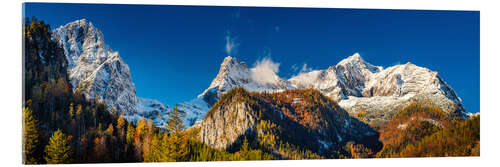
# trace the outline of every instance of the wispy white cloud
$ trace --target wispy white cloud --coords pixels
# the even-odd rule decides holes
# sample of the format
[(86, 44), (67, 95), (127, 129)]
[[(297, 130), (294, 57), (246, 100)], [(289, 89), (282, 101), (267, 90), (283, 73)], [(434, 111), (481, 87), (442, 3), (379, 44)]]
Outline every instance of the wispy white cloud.
[(312, 71), (312, 68), (311, 67), (307, 67), (307, 65), (308, 64), (304, 63), (299, 73), (306, 73)]
[(392, 62), (392, 66), (399, 65), (401, 65), (401, 62), (399, 61), (397, 61), (393, 63)]
[(308, 73), (314, 70), (313, 69), (312, 67), (308, 67), (307, 63), (303, 63), (302, 68), (301, 66), (300, 71), (297, 70), (299, 70), (298, 65), (296, 64), (292, 65), (292, 67), (291, 67), (294, 72), (298, 72), (297, 71), (299, 72), (298, 73), (294, 75), (292, 75), (292, 77), (300, 75), (306, 73)]
[(232, 36), (232, 33), (229, 31), (226, 32), (225, 41), (225, 51), (228, 56), (232, 56), (236, 54), (237, 54), (239, 44), (236, 37)]
[(252, 75), (252, 80), (260, 84), (266, 84), (275, 83), (279, 81), (279, 76), (276, 74), (280, 71), (279, 70), (280, 63), (273, 62), (270, 57), (266, 57), (257, 61), (255, 64), (254, 68), (251, 69)]

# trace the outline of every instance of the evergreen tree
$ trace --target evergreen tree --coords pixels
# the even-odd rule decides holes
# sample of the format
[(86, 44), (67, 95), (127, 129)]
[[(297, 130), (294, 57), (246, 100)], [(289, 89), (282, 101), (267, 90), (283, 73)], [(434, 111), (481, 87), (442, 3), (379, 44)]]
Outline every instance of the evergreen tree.
[(117, 121), (117, 125), (116, 127), (119, 133), (121, 139), (123, 136), (123, 128), (126, 122), (122, 114), (121, 113)]
[(134, 135), (135, 129), (130, 121), (127, 126), (127, 128), (125, 137), (126, 145), (125, 143), (123, 147), (125, 154), (123, 154), (127, 157), (125, 158), (129, 158), (125, 161), (127, 161), (135, 160), (134, 154), (134, 150), (133, 146), (134, 142)]
[(135, 156), (138, 160), (142, 161), (143, 157), (143, 141), (146, 131), (146, 123), (144, 117), (142, 117), (142, 119), (137, 121), (137, 127), (135, 128), (133, 144), (134, 146)]
[(161, 142), (158, 135), (154, 135), (156, 136), (153, 136), (150, 146), (151, 149), (147, 152), (145, 152), (144, 157), (144, 161), (147, 162), (161, 162), (166, 161), (166, 160), (163, 153), (162, 155), (163, 150), (161, 146), (162, 143)]
[(240, 149), (240, 156), (242, 160), (250, 160), (249, 158), (250, 148), (247, 138), (245, 137), (242, 145)]
[[(145, 132), (143, 138), (142, 147), (143, 157), (144, 161), (149, 161), (145, 159), (147, 158), (146, 157), (150, 158), (150, 160), (156, 159), (151, 155), (153, 151), (154, 150), (151, 150), (156, 148), (152, 147), (152, 139), (153, 141), (155, 137), (153, 133), (153, 124), (150, 118), (148, 118), (146, 125)], [(155, 162), (157, 161), (152, 161)]]
[(172, 134), (176, 134), (182, 131), (184, 125), (183, 124), (182, 119), (184, 116), (183, 112), (178, 109), (176, 108), (178, 107), (174, 107), (172, 113), (170, 113), (169, 117), (167, 120), (168, 123), (166, 129), (167, 127), (168, 132)]
[(183, 115), (181, 111), (176, 108), (174, 108), (174, 112), (172, 112), (167, 120), (168, 124), (167, 123), (167, 128), (169, 135), (168, 137), (164, 137), (162, 142), (164, 147), (163, 149), (164, 149), (163, 153), (166, 158), (167, 161), (183, 161), (189, 151), (188, 149), (188, 145), (186, 135), (182, 130), (183, 126), (182, 119)]
[(68, 137), (63, 133), (59, 130), (57, 130), (52, 136), (50, 139), (49, 144), (46, 146), (45, 151), (46, 154), (45, 159), (46, 160), (48, 164), (52, 164), (69, 163), (71, 162), (71, 159), (72, 151), (68, 141)]
[(39, 141), (39, 132), (37, 126), (38, 126), (38, 122), (33, 116), (33, 114), (30, 108), (26, 107), (24, 108), (23, 109), (23, 129), (24, 127), (23, 136), (23, 162), (26, 164), (34, 164), (38, 163), (38, 156), (36, 155), (36, 151), (38, 147)]
[(126, 141), (128, 145), (132, 145), (134, 140), (134, 135), (135, 129), (132, 124), (133, 123), (129, 122), (127, 128), (126, 137)]

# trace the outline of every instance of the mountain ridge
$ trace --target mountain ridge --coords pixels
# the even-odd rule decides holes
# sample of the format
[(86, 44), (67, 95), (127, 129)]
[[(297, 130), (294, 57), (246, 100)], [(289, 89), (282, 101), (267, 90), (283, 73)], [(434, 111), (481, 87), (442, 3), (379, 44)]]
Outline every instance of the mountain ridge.
[[(196, 98), (205, 100), (207, 106), (211, 106), (219, 99), (221, 95), (234, 88), (241, 87), (250, 91), (265, 92), (278, 92), (291, 89), (303, 89), (312, 88), (318, 90), (327, 96), (337, 101), (341, 107), (350, 113), (363, 112), (373, 110), (377, 115), (391, 114), (414, 101), (427, 100), (435, 101), (442, 109), (451, 115), (461, 117), (467, 117), (467, 113), (460, 98), (452, 88), (435, 72), (423, 67), (418, 66), (409, 62), (403, 65), (397, 65), (385, 68), (367, 63), (357, 52), (351, 56), (328, 68), (323, 70), (316, 70), (300, 74), (289, 79), (280, 78), (279, 86), (263, 87), (253, 86), (252, 80), (249, 76), (251, 72), (250, 68), (244, 62), (240, 62), (235, 58), (229, 56), (225, 58), (217, 75), (209, 87), (201, 94)], [(228, 68), (227, 63), (234, 64), (242, 64), (237, 68)], [(246, 76), (236, 75), (231, 75), (232, 73), (239, 74), (246, 74)], [(385, 118), (380, 121), (388, 121), (389, 118)], [(199, 122), (203, 118), (197, 118)]]
[[(413, 101), (428, 99), (436, 102), (443, 110), (456, 116), (468, 117), (460, 98), (452, 88), (434, 71), (409, 63), (385, 68), (373, 65), (365, 61), (360, 54), (356, 53), (325, 69), (301, 73), (288, 79), (282, 78), (272, 71), (264, 71), (272, 77), (270, 81), (262, 82), (257, 81), (254, 75), (262, 75), (263, 71), (259, 71), (234, 57), (228, 56), (222, 61), (219, 71), (208, 88), (192, 100), (176, 104), (186, 115), (184, 122), (187, 127), (202, 120), (205, 114), (219, 99), (222, 95), (235, 88), (244, 88), (249, 91), (266, 92), (279, 92), (292, 89), (303, 89), (312, 88), (337, 101), (340, 106), (350, 113), (372, 111), (382, 115), (389, 111), (394, 111)], [(73, 91), (80, 88), (88, 100), (96, 97), (104, 102), (108, 107), (135, 119), (144, 116), (151, 116), (157, 125), (164, 125), (161, 116), (147, 112), (162, 113), (168, 113), (171, 108), (156, 100), (142, 100), (137, 95), (130, 71), (129, 66), (123, 61), (118, 52), (113, 51), (106, 44), (102, 32), (86, 19), (82, 19), (66, 24), (52, 31), (52, 40), (56, 41), (63, 49), (68, 62), (68, 72)]]
[(91, 100), (97, 98), (105, 103), (110, 111), (114, 110), (125, 115), (125, 117), (134, 122), (140, 117), (145, 116), (151, 116), (157, 125), (163, 125), (163, 119), (157, 118), (157, 112), (164, 113), (171, 108), (156, 100), (138, 97), (136, 93), (135, 85), (132, 78), (129, 66), (123, 61), (118, 52), (112, 50), (105, 42), (103, 33), (89, 21), (85, 19), (80, 19), (60, 26), (52, 31), (52, 40), (57, 42), (63, 48), (65, 56), (68, 61), (68, 71), (70, 82), (74, 90), (81, 89), (86, 99)]

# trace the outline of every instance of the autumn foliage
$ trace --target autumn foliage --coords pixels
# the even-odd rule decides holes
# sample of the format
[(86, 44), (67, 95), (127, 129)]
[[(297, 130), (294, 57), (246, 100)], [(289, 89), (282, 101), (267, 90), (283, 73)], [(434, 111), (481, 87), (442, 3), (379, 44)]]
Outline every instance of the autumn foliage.
[[(341, 141), (335, 136), (329, 136), (334, 143), (326, 151), (320, 152), (321, 146), (316, 141), (312, 141), (310, 136), (318, 136), (324, 132), (333, 133), (337, 130), (347, 130), (341, 125), (349, 116), (335, 102), (314, 89), (288, 90), (273, 93), (261, 92), (249, 92), (241, 88), (236, 88), (223, 96), (205, 116), (209, 117), (214, 114), (214, 108), (235, 101), (245, 101), (255, 112), (255, 117), (259, 118), (256, 123), (254, 135), (242, 136), (229, 150), (220, 150), (212, 148), (196, 139), (200, 128), (183, 129), (182, 121), (183, 111), (175, 109), (167, 119), (168, 125), (162, 128), (154, 126), (150, 119), (142, 118), (133, 122), (127, 121), (121, 113), (116, 113), (97, 97), (88, 99), (84, 97), (80, 86), (73, 88), (69, 82), (67, 74), (67, 62), (62, 49), (51, 39), (50, 26), (42, 21), (34, 19), (26, 19), (23, 27), (25, 68), (23, 72), (24, 91), (23, 124), (23, 164), (65, 163), (149, 162), (194, 161), (254, 160), (289, 159), (354, 158), (393, 157), (480, 156), (479, 115), (469, 118), (459, 118), (450, 116), (429, 101), (415, 102), (397, 112), (389, 123), (377, 127), (380, 136), (376, 135), (368, 141)], [(376, 143), (380, 141), (384, 144), (382, 149), (372, 146), (369, 142)], [(352, 126), (362, 126), (363, 122), (354, 120)], [(371, 111), (362, 111), (357, 115), (361, 117)]]
[(431, 157), (454, 156), (479, 156), (479, 115), (468, 119), (449, 117), (438, 107), (427, 101), (422, 102), (415, 102), (398, 112), (389, 123), (380, 129), (380, 138), (384, 145), (383, 149), (377, 154), (377, 157)]

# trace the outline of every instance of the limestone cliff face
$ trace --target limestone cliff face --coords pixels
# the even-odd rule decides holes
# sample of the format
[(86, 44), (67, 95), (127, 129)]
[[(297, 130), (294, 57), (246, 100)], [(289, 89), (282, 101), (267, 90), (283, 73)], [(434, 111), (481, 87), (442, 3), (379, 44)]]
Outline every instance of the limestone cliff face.
[(132, 114), (136, 112), (137, 108), (138, 99), (129, 67), (119, 55), (119, 53), (112, 50), (106, 45), (103, 33), (90, 22), (84, 19), (66, 24), (52, 31), (52, 40), (56, 41), (63, 49), (68, 61), (68, 72), (71, 85), (75, 89), (80, 88), (88, 100), (94, 100), (96, 97), (104, 102), (110, 109), (114, 108), (117, 112), (127, 114)]
[(117, 51), (113, 51), (106, 43), (104, 39), (104, 34), (92, 23), (85, 19), (81, 19), (68, 23), (57, 28), (52, 31), (52, 40), (56, 42), (63, 50), (66, 60), (67, 72), (69, 80), (74, 91), (79, 88), (85, 96), (86, 100), (99, 100), (106, 104), (110, 111), (114, 110), (119, 113), (123, 113), (125, 118), (129, 121), (135, 122), (142, 117), (151, 118), (157, 127), (165, 125), (164, 119), (167, 115), (166, 113), (171, 111), (170, 107), (163, 104), (159, 101), (152, 99), (138, 97), (136, 91), (129, 66), (121, 57)]
[(241, 88), (236, 88), (224, 95), (220, 99), (207, 114), (200, 127), (199, 139), (206, 144), (219, 149), (227, 149), (236, 144), (243, 138), (249, 138), (253, 141), (270, 150), (274, 150), (278, 155), (277, 150), (281, 144), (288, 143), (300, 148), (305, 148), (319, 154), (327, 154), (342, 146), (346, 142), (359, 142), (366, 137), (377, 135), (377, 133), (367, 125), (356, 119), (351, 117), (347, 112), (343, 110), (333, 101), (320, 93), (319, 91), (311, 89), (305, 90), (289, 90), (281, 92), (271, 93), (248, 92)]
[(240, 102), (232, 105), (228, 105), (220, 106), (214, 110), (213, 115), (208, 117), (203, 121), (201, 126), (203, 127), (200, 132), (202, 141), (209, 145), (219, 149), (224, 149), (228, 147), (233, 143), (234, 143), (239, 136), (243, 135), (255, 127), (256, 123), (256, 118), (255, 113), (251, 108), (246, 102)]

